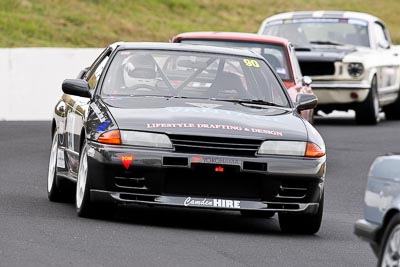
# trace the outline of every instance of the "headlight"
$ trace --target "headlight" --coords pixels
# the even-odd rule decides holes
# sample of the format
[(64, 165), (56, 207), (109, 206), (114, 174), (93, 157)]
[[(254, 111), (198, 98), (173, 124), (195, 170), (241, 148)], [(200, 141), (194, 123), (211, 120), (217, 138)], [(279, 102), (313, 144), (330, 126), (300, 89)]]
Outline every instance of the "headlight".
[(306, 146), (306, 142), (288, 141), (266, 141), (264, 142), (263, 142), (259, 149), (258, 153), (260, 154), (281, 155), (304, 156), (305, 154)]
[(144, 132), (134, 131), (125, 131), (113, 130), (104, 133), (99, 136), (98, 140), (100, 143), (118, 145), (122, 144), (127, 145), (147, 147), (164, 148), (172, 148), (172, 144), (168, 136), (164, 134), (160, 134)]
[(364, 69), (363, 65), (360, 63), (349, 63), (348, 66), (348, 71), (349, 75), (353, 76), (354, 77), (358, 77), (363, 74)]
[(281, 155), (294, 156), (317, 157), (321, 157), (325, 155), (324, 149), (315, 144), (310, 142), (292, 141), (273, 141), (269, 140), (262, 143), (258, 151), (258, 154), (265, 155)]
[(121, 143), (126, 145), (141, 146), (145, 147), (168, 148), (172, 148), (172, 144), (168, 136), (164, 134), (149, 133), (145, 132), (133, 131), (120, 131), (121, 135)]

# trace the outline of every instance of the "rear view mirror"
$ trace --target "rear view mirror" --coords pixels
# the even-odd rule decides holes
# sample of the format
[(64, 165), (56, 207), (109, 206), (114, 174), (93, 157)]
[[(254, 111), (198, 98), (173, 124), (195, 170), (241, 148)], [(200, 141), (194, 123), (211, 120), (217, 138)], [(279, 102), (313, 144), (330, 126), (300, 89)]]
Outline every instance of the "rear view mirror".
[(91, 96), (89, 85), (86, 80), (78, 79), (67, 79), (63, 81), (62, 85), (62, 89), (64, 93), (76, 96), (78, 96), (90, 98)]
[(299, 112), (303, 110), (305, 110), (314, 109), (317, 105), (318, 100), (316, 96), (312, 94), (298, 94), (296, 98), (296, 104), (295, 102), (296, 108)]

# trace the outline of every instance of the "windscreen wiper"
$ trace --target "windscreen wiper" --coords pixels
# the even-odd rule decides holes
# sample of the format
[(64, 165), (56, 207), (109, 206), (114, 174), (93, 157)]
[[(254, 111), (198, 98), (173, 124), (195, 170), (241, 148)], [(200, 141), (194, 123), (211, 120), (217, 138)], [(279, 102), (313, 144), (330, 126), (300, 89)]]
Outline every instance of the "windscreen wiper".
[(283, 106), (272, 102), (264, 101), (266, 100), (256, 99), (212, 99), (218, 101), (223, 101), (236, 103), (243, 104), (252, 104), (263, 105), (281, 107), (285, 107)]
[(133, 98), (146, 97), (150, 97), (167, 98), (175, 98), (175, 96), (171, 95), (149, 95), (127, 94), (103, 94), (103, 97), (107, 98), (111, 98), (120, 97), (128, 98), (132, 97)]
[(310, 41), (311, 44), (327, 45), (338, 45), (342, 46), (346, 44), (342, 43), (341, 43), (329, 41)]

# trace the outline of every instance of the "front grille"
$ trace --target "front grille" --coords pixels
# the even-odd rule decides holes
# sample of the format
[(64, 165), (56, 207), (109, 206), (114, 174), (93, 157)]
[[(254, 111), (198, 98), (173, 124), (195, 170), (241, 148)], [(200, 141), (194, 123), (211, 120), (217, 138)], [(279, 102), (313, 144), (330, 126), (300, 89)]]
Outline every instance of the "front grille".
[(234, 156), (239, 156), (254, 157), (262, 141), (258, 140), (246, 139), (231, 138), (211, 137), (195, 136), (179, 135), (170, 135), (171, 142), (172, 142), (176, 152), (199, 154), (223, 155)]
[(303, 62), (299, 62), (301, 70), (303, 75), (312, 76), (321, 76), (334, 75), (335, 71), (335, 69), (334, 62), (327, 62), (301, 61)]

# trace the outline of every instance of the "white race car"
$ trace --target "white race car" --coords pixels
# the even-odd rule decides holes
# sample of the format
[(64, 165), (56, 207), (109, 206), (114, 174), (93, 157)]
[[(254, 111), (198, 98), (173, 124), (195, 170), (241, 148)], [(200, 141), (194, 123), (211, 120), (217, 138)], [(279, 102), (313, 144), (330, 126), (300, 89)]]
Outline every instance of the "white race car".
[(376, 17), (363, 13), (339, 11), (309, 11), (284, 13), (267, 18), (262, 24), (259, 30), (259, 34), (280, 36), (289, 39), (295, 46), (301, 69), (303, 74), (311, 77), (313, 81), (313, 89), (319, 100), (317, 109), (327, 112), (352, 109), (356, 111), (356, 121), (361, 124), (376, 124), (379, 120), (379, 112), (382, 107), (388, 120), (400, 119), (400, 99), (399, 95), (400, 85), (400, 48), (391, 44), (389, 33), (383, 22)]

